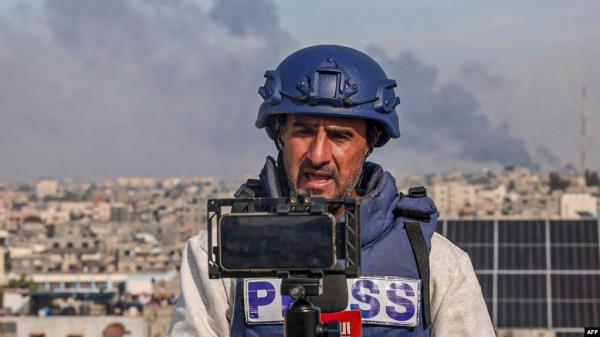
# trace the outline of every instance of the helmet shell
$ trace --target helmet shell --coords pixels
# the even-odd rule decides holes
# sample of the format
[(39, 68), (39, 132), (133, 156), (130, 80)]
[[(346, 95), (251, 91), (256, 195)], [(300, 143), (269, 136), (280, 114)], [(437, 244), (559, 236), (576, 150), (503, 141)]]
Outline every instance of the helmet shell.
[(305, 48), (293, 53), (283, 60), (275, 70), (265, 71), (266, 83), (258, 90), (264, 101), (260, 106), (255, 126), (259, 128), (267, 128), (267, 133), (272, 139), (276, 138), (275, 130), (272, 129), (271, 117), (278, 114), (304, 114), (365, 119), (378, 123), (383, 131), (376, 146), (382, 146), (391, 138), (398, 138), (400, 134), (397, 115), (394, 108), (401, 102), (395, 93), (396, 82), (388, 77), (380, 66), (369, 56), (355, 49), (334, 45), (318, 45)]

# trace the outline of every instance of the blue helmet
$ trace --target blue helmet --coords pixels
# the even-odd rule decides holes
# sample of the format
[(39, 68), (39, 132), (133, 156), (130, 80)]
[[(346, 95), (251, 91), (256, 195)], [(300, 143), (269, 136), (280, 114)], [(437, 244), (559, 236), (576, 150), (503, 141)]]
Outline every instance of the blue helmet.
[(271, 118), (278, 114), (305, 114), (365, 119), (376, 123), (382, 132), (376, 147), (383, 146), (390, 138), (398, 138), (400, 134), (397, 115), (394, 108), (401, 102), (394, 92), (395, 80), (389, 79), (381, 67), (370, 56), (351, 48), (334, 45), (317, 45), (296, 51), (283, 60), (275, 70), (270, 70), (265, 73), (266, 83), (258, 91), (264, 101), (260, 106), (255, 126), (259, 128), (266, 128), (269, 137), (275, 140), (277, 136)]

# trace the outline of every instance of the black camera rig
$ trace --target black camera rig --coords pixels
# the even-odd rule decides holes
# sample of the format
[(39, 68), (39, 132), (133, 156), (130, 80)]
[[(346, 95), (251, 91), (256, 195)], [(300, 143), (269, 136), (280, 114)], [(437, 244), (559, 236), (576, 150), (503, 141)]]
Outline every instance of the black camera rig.
[[(320, 324), (320, 310), (310, 303), (308, 298), (322, 295), (323, 279), (328, 275), (338, 275), (356, 279), (361, 275), (360, 208), (355, 199), (328, 199), (303, 195), (293, 194), (288, 197), (276, 198), (241, 198), (209, 199), (207, 207), (208, 255), (209, 278), (282, 278), (281, 293), (289, 295), (295, 300), (286, 311), (284, 320), (286, 337), (339, 336), (339, 324)], [(333, 214), (343, 208), (343, 222), (337, 222)]]

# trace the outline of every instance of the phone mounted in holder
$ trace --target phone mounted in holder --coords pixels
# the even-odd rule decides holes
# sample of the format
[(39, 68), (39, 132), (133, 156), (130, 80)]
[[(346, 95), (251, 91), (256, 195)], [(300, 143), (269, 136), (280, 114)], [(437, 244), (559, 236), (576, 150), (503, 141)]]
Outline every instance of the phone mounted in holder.
[[(276, 198), (241, 198), (209, 199), (207, 204), (208, 258), (209, 278), (271, 278), (276, 277), (282, 279), (280, 293), (293, 297), (293, 302), (284, 313), (284, 329), (286, 337), (328, 337), (339, 336), (339, 322), (331, 322), (324, 325), (320, 322), (320, 309), (311, 304), (309, 297), (322, 296), (323, 280), (327, 275), (342, 275), (349, 279), (361, 276), (360, 207), (355, 199), (328, 199), (299, 194), (293, 194), (288, 197)], [(343, 207), (343, 221), (338, 222), (332, 213), (335, 213)]]

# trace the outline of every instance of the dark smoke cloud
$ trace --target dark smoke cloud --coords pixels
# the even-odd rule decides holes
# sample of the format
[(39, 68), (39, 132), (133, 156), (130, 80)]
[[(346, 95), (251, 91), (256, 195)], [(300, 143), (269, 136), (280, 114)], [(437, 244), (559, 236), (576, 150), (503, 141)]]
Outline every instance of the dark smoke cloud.
[[(133, 1), (111, 0), (46, 0), (41, 6), (20, 4), (13, 12), (0, 18), (0, 179), (34, 179), (40, 176), (98, 178), (105, 176), (109, 169), (113, 175), (191, 175), (210, 174), (225, 177), (237, 176), (244, 172), (256, 172), (267, 154), (275, 149), (264, 132), (253, 127), (260, 99), (255, 90), (263, 83), (264, 71), (275, 67), (283, 57), (301, 46), (282, 26), (274, 2), (266, 0), (252, 1), (218, 0), (208, 9), (191, 0), (147, 0)], [(470, 161), (534, 166), (521, 139), (511, 136), (506, 126), (492, 126), (473, 94), (456, 84), (437, 85), (437, 68), (421, 62), (407, 52), (394, 58), (374, 50), (390, 75), (398, 81), (402, 101), (401, 112), (402, 147), (429, 153), (445, 153), (455, 151), (456, 157)]]
[(560, 166), (561, 162), (560, 158), (544, 145), (539, 145), (536, 149), (536, 158), (539, 158), (538, 161), (543, 164), (547, 166), (552, 168), (556, 168)]
[(507, 85), (506, 80), (499, 75), (491, 72), (488, 66), (485, 65), (480, 62), (472, 61), (465, 64), (462, 68), (460, 74), (461, 83), (466, 83), (470, 85), (470, 87), (476, 87), (484, 89), (486, 91), (494, 91), (503, 89)]
[(266, 0), (245, 1), (231, 0), (218, 0), (208, 13), (212, 19), (224, 25), (232, 34), (245, 37), (254, 35), (263, 36), (268, 38), (289, 39), (291, 40), (291, 36), (280, 28), (279, 14), (272, 1)]
[[(457, 158), (480, 163), (497, 163), (503, 165), (519, 165), (537, 169), (537, 164), (530, 158), (523, 139), (511, 135), (507, 124), (502, 123), (497, 126), (492, 125), (487, 115), (481, 112), (481, 104), (475, 95), (457, 83), (438, 84), (437, 79), (437, 68), (418, 61), (410, 52), (403, 52), (393, 59), (377, 48), (373, 47), (369, 50), (381, 61), (389, 76), (397, 80), (401, 101), (400, 114), (402, 136), (401, 141), (402, 146), (411, 147), (423, 152), (435, 152), (454, 151)], [(467, 69), (468, 72), (477, 72), (478, 68), (474, 66)]]
[[(269, 1), (237, 1), (238, 6), (219, 1), (212, 9), (206, 10), (192, 1), (48, 0), (40, 7), (19, 7), (17, 11), (21, 21), (17, 24), (0, 15), (0, 69), (0, 83), (0, 179), (29, 179), (41, 176), (74, 177), (103, 177), (109, 169), (116, 175), (144, 174), (155, 175), (203, 174), (236, 175), (241, 173), (235, 163), (246, 162), (242, 169), (255, 169), (272, 147), (263, 133), (253, 128), (259, 101), (256, 89), (261, 84), (265, 68), (274, 67), (282, 57), (296, 47), (296, 42), (280, 26), (274, 4)], [(260, 17), (247, 16), (249, 9), (266, 14)]]

